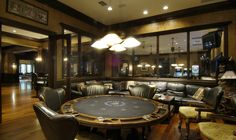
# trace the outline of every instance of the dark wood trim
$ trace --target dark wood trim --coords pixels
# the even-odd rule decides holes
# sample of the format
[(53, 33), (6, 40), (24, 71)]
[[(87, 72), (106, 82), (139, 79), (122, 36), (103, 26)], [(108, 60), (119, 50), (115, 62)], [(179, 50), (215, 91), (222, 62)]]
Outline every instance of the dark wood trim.
[(190, 32), (187, 32), (187, 79), (191, 78), (190, 77), (189, 68), (190, 70)]
[(159, 36), (156, 36), (156, 42), (157, 46), (156, 51), (156, 69), (155, 74), (157, 74), (158, 76), (159, 70), (159, 55), (160, 57), (159, 50), (159, 46), (160, 48), (159, 44), (160, 40), (159, 41)]
[(62, 3), (56, 0), (49, 0), (51, 1), (45, 0), (36, 0), (39, 2), (49, 6), (50, 7), (62, 12), (68, 15), (84, 22), (90, 25), (94, 26), (98, 28), (106, 28), (106, 25), (103, 24), (82, 13)]
[(45, 42), (44, 39), (39, 39), (35, 38), (22, 35), (15, 34), (6, 32), (2, 32), (2, 35), (5, 36), (15, 38), (28, 40), (38, 42), (40, 43)]
[(110, 28), (113, 29), (121, 29), (133, 27), (150, 23), (159, 22), (167, 20), (179, 18), (193, 16), (201, 14), (225, 10), (232, 9), (236, 8), (235, 0), (230, 0), (222, 2), (196, 7), (190, 8), (182, 10), (172, 12), (164, 14), (158, 15), (140, 19), (130, 21), (116, 24), (111, 25)]
[(48, 63), (48, 67), (50, 67), (49, 71), (48, 82), (49, 87), (55, 88), (53, 87), (55, 87), (56, 75), (57, 71), (56, 73), (56, 55), (57, 47), (57, 43), (53, 36), (51, 34), (49, 37), (49, 42), (48, 55), (49, 59), (48, 57), (49, 62)]
[(78, 71), (78, 75), (81, 76), (82, 76), (82, 74), (83, 70), (81, 70), (81, 66), (83, 61), (82, 58), (83, 58), (82, 55), (81, 46), (82, 48), (82, 42), (81, 35), (78, 34), (78, 66), (77, 67)]
[(73, 26), (62, 23), (59, 24), (63, 27), (62, 28), (69, 30), (73, 32), (78, 33), (81, 35), (87, 36), (93, 38), (96, 36), (93, 34), (78, 28), (74, 27)]
[(34, 32), (43, 34), (48, 35), (55, 35), (56, 33), (52, 31), (47, 30), (40, 28), (27, 24), (23, 23), (10, 19), (0, 17), (0, 22), (4, 25), (12, 26), (15, 27), (27, 30)]
[(67, 55), (68, 59), (67, 64), (67, 70), (66, 85), (67, 99), (70, 100), (71, 100), (71, 36), (70, 34), (67, 38), (66, 36), (67, 50)]
[(2, 40), (1, 42), (2, 38), (2, 24), (0, 20), (0, 123), (2, 123), (2, 95), (1, 90), (2, 76), (2, 48), (1, 44)]
[(224, 56), (227, 57), (228, 57), (228, 40), (229, 42), (228, 37), (228, 26), (225, 26), (223, 30), (224, 30)]
[(181, 28), (169, 30), (161, 31), (157, 32), (147, 33), (137, 35), (133, 35), (136, 37), (140, 37), (155, 36), (169, 34), (184, 32), (192, 31), (196, 31), (209, 28), (225, 28), (223, 27), (227, 26), (233, 22), (231, 21), (227, 21), (225, 22), (221, 22), (210, 24), (206, 24), (194, 26)]

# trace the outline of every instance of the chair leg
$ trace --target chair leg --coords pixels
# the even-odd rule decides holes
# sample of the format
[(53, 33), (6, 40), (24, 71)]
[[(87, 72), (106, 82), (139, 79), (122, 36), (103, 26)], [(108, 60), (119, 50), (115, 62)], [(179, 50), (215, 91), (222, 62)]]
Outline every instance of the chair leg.
[(178, 127), (179, 131), (181, 131), (182, 123), (182, 118), (179, 114), (179, 118)]
[(185, 123), (186, 121), (186, 134), (185, 139), (188, 140), (190, 129), (190, 124), (189, 119), (186, 119)]

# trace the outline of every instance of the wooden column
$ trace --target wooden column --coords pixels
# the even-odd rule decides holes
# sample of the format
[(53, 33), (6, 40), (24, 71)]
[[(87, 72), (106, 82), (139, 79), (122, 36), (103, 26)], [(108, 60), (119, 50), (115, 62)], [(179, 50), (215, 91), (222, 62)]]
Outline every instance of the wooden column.
[(2, 73), (2, 49), (1, 42), (2, 38), (1, 40), (2, 36), (2, 33), (1, 35), (2, 31), (2, 25), (0, 21), (0, 124), (2, 121), (2, 100), (1, 85), (2, 81), (1, 77)]
[(224, 56), (227, 57), (228, 57), (228, 26), (227, 24), (224, 28)]
[(77, 66), (78, 71), (78, 75), (81, 77), (83, 74), (83, 70), (81, 69), (81, 65), (83, 65), (82, 57), (83, 59), (82, 54), (82, 48), (81, 50), (82, 45), (81, 38), (81, 34), (77, 33), (78, 37), (78, 53), (77, 51), (78, 55), (78, 68)]
[[(156, 51), (156, 69), (155, 74), (161, 73), (159, 71), (159, 36), (156, 36), (156, 46), (157, 44)], [(158, 78), (158, 75), (157, 76)], [(159, 77), (160, 77), (160, 76), (159, 75)]]
[(67, 55), (68, 59), (67, 64), (67, 72), (66, 83), (67, 89), (66, 87), (67, 93), (67, 97), (69, 101), (71, 98), (71, 37), (69, 34), (67, 37), (66, 35), (67, 49)]
[(48, 86), (54, 88), (55, 86), (56, 76), (56, 72), (57, 74), (55, 67), (56, 67), (55, 63), (56, 59), (56, 54), (55, 56), (56, 52), (57, 44), (57, 40), (55, 40), (55, 36), (54, 38), (51, 34), (49, 37), (49, 46), (48, 55), (49, 59), (48, 57), (49, 62), (48, 63), (49, 71), (48, 75), (49, 73), (48, 78)]
[(189, 68), (190, 70), (190, 33), (188, 30), (187, 35), (187, 79), (191, 78), (190, 77)]

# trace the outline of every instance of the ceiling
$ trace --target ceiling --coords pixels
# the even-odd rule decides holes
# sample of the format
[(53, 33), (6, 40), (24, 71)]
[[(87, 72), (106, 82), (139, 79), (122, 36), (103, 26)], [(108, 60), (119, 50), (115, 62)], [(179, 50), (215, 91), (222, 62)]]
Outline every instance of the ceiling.
[[(204, 5), (220, 2), (226, 1), (228, 0), (57, 0), (60, 2), (96, 20), (106, 25), (109, 25), (124, 22), (148, 17), (152, 16), (159, 15), (166, 13), (185, 9)], [(111, 5), (113, 9), (110, 13), (107, 9), (109, 5)], [(143, 15), (143, 10), (148, 10), (148, 14), (147, 15)], [(108, 5), (103, 6), (98, 3), (101, 1)], [(166, 5), (169, 7), (168, 10), (163, 10), (163, 6), (165, 6)]]

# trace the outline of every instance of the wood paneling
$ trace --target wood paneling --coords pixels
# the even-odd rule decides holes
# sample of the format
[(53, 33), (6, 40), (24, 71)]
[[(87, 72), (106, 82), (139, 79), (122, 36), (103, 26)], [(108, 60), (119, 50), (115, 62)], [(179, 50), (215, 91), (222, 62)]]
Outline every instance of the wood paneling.
[(2, 85), (1, 87), (2, 80), (2, 76), (1, 78), (2, 72), (2, 65), (3, 67), (2, 62), (2, 45), (1, 47), (2, 40), (1, 42), (2, 38), (2, 25), (0, 21), (0, 124), (2, 121), (2, 96), (1, 89)]

